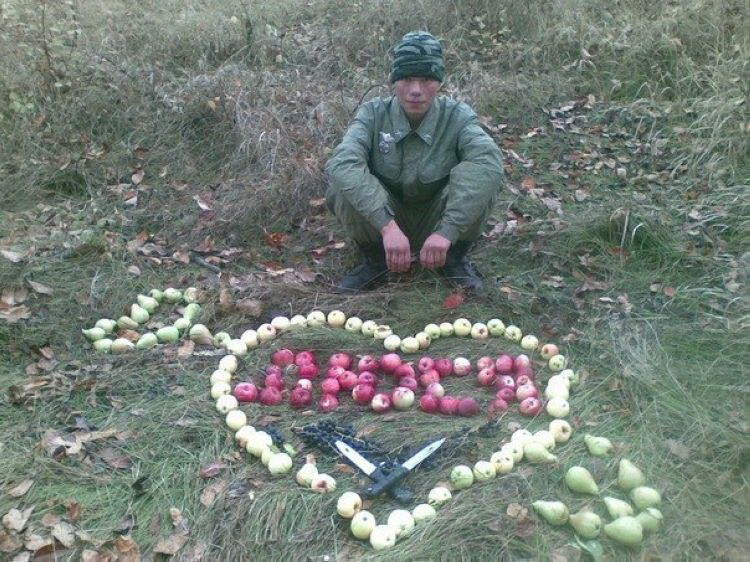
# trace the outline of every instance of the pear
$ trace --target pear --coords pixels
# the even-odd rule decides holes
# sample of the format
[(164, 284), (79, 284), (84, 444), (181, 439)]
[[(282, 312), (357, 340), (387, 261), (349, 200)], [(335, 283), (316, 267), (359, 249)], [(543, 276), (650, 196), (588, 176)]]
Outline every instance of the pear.
[(156, 335), (160, 343), (171, 343), (176, 342), (179, 338), (179, 330), (173, 326), (163, 327), (157, 330)]
[(616, 519), (621, 517), (633, 515), (634, 511), (632, 507), (628, 502), (612, 497), (604, 497), (604, 502), (609, 513), (612, 518)]
[(573, 466), (566, 472), (564, 480), (566, 484), (572, 491), (587, 494), (598, 495), (599, 491), (597, 484), (591, 474), (586, 468), (579, 466)]
[(164, 300), (164, 293), (160, 290), (156, 289), (152, 289), (149, 293), (150, 296), (160, 303)]
[(107, 332), (103, 328), (99, 327), (93, 327), (95, 328), (81, 330), (84, 335), (88, 339), (93, 342), (104, 338)]
[(635, 517), (629, 516), (623, 516), (604, 526), (604, 531), (607, 536), (620, 543), (627, 546), (637, 546), (643, 541), (643, 529), (641, 524)]
[(158, 343), (158, 337), (153, 333), (149, 332), (142, 335), (138, 340), (136, 344), (136, 348), (140, 350), (145, 349), (149, 349), (155, 347)]
[(111, 334), (114, 330), (117, 324), (114, 320), (110, 319), (103, 319), (105, 318), (99, 320), (95, 323), (95, 327), (103, 329), (107, 334)]
[(108, 338), (103, 338), (93, 342), (93, 348), (97, 351), (106, 353), (111, 351), (111, 347), (114, 341)]
[(587, 433), (584, 437), (584, 441), (590, 454), (594, 456), (605, 456), (611, 453), (613, 445), (609, 439), (602, 437), (593, 436)]
[(183, 317), (189, 320), (191, 323), (198, 319), (200, 315), (201, 311), (201, 306), (196, 303), (189, 303), (184, 309), (183, 313)]
[(661, 497), (659, 492), (651, 487), (639, 486), (630, 491), (630, 496), (636, 507), (640, 510), (644, 510), (649, 507), (653, 507), (659, 505), (661, 501)]
[(141, 294), (137, 295), (137, 300), (138, 304), (148, 312), (152, 313), (158, 308), (159, 304), (157, 300), (152, 297)]
[(657, 532), (661, 525), (663, 519), (663, 515), (657, 508), (650, 507), (640, 513), (635, 517), (641, 524), (645, 531), (653, 532)]
[(552, 525), (563, 525), (568, 521), (569, 515), (569, 511), (567, 507), (564, 503), (557, 501), (544, 501), (541, 500), (533, 502), (532, 505), (535, 511), (541, 515), (546, 521)]
[(127, 316), (121, 316), (116, 322), (118, 327), (122, 329), (134, 329), (132, 330), (138, 329), (139, 326), (137, 322)]
[(189, 332), (189, 336), (192, 341), (199, 344), (205, 345), (212, 344), (212, 336), (210, 332), (206, 326), (202, 324), (195, 324), (190, 328)]
[(144, 308), (137, 304), (132, 304), (131, 309), (130, 318), (138, 324), (142, 324), (148, 321), (150, 317), (149, 313)]
[(569, 522), (579, 536), (589, 539), (598, 537), (602, 529), (602, 522), (600, 517), (595, 513), (588, 511), (582, 511), (569, 515)]
[(543, 444), (535, 441), (532, 441), (525, 444), (523, 449), (525, 458), (532, 464), (538, 464), (551, 463), (556, 461), (557, 457), (549, 452)]
[(627, 491), (645, 484), (645, 477), (640, 469), (627, 459), (621, 459), (619, 463), (617, 482), (619, 487), (624, 490)]

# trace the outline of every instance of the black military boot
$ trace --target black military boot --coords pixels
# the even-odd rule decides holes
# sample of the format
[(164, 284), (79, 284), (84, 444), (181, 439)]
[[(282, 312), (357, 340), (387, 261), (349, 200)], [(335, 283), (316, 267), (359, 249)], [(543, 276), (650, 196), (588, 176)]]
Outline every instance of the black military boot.
[(382, 243), (375, 243), (366, 245), (358, 244), (362, 258), (359, 264), (342, 278), (336, 286), (337, 291), (342, 292), (356, 292), (369, 289), (385, 281), (388, 270), (386, 262), (385, 253)]
[(469, 260), (467, 255), (473, 243), (465, 241), (456, 241), (449, 249), (446, 257), (446, 261), (443, 271), (443, 275), (452, 283), (465, 289), (478, 292), (482, 290), (484, 286), (480, 273), (474, 264)]

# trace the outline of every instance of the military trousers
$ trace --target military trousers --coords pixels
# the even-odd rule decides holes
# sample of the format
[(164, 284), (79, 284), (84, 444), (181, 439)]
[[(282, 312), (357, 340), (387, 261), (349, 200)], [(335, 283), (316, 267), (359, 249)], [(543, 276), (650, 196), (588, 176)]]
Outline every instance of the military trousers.
[[(387, 205), (395, 220), (410, 242), (412, 253), (418, 253), (427, 238), (437, 229), (445, 209), (449, 190), (445, 188), (432, 199), (420, 204), (406, 204), (389, 193)], [(379, 231), (369, 223), (367, 219), (357, 211), (341, 192), (329, 185), (325, 195), (328, 208), (337, 218), (348, 238), (361, 245), (366, 245), (383, 241)], [(477, 240), (483, 233), (497, 197), (493, 197), (491, 202), (474, 222), (459, 231), (458, 240), (469, 242)]]

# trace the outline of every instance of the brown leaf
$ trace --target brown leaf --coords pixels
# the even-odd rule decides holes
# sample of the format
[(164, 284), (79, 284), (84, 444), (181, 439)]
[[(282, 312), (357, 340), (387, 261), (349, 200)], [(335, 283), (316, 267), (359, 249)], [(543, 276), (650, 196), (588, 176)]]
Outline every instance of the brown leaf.
[(42, 525), (46, 527), (52, 527), (59, 523), (62, 519), (60, 515), (49, 512), (44, 514), (41, 520)]
[(526, 518), (528, 514), (528, 509), (520, 504), (516, 503), (512, 503), (507, 506), (506, 513), (509, 517), (516, 519), (522, 520)]
[(29, 518), (35, 507), (36, 506), (32, 506), (21, 512), (19, 509), (13, 508), (2, 517), (2, 523), (8, 530), (20, 532), (24, 529)]
[(68, 517), (72, 522), (76, 522), (80, 518), (81, 510), (81, 505), (77, 500), (69, 499), (66, 504)]
[(29, 562), (31, 559), (31, 554), (33, 554), (29, 551), (24, 551), (15, 555), (10, 561), (11, 562)]
[(666, 286), (668, 287), (664, 287), (663, 292), (667, 297), (671, 298), (675, 297), (676, 293), (677, 292), (675, 288), (670, 286)]
[(234, 308), (234, 302), (231, 293), (229, 289), (225, 287), (220, 290), (219, 297), (219, 305), (222, 310), (226, 312), (231, 312)]
[(30, 280), (26, 280), (29, 285), (36, 293), (48, 295), (52, 295), (54, 291), (49, 287), (37, 282)]
[(188, 251), (183, 249), (184, 250), (179, 250), (173, 253), (172, 257), (177, 261), (184, 264), (190, 264), (190, 257)]
[(263, 307), (262, 303), (258, 300), (250, 298), (246, 298), (241, 300), (237, 301), (236, 306), (237, 311), (242, 313), (243, 315), (247, 315), (252, 317), (257, 318), (261, 316), (263, 311)]
[(271, 232), (265, 234), (265, 241), (267, 245), (271, 247), (276, 249), (280, 249), (288, 244), (289, 235), (285, 233), (277, 232)]
[(100, 452), (101, 457), (110, 467), (118, 469), (127, 469), (131, 467), (133, 463), (132, 459), (126, 455), (121, 454), (119, 451), (112, 447), (107, 447)]
[(200, 477), (206, 479), (215, 477), (223, 470), (229, 467), (227, 464), (218, 460), (216, 460), (201, 468), (200, 473)]
[(138, 545), (129, 534), (117, 538), (114, 542), (114, 545), (118, 552), (117, 562), (139, 562), (141, 559)]
[(196, 202), (201, 210), (202, 211), (212, 211), (213, 202), (211, 193), (202, 193), (194, 196), (193, 198)]
[(9, 533), (0, 527), (0, 552), (10, 553), (23, 547), (23, 544), (18, 535)]
[[(103, 558), (98, 552), (89, 549), (85, 549), (81, 554), (81, 562), (111, 562), (111, 557)], [(137, 560), (127, 560), (127, 562), (137, 562)]]
[(522, 520), (518, 520), (515, 531), (515, 535), (524, 538), (530, 537), (534, 534), (536, 527), (535, 521), (531, 518), (527, 518)]
[(212, 482), (206, 486), (201, 494), (200, 499), (201, 504), (209, 508), (214, 502), (218, 496), (222, 494), (227, 488), (229, 484), (228, 479), (220, 479)]
[(530, 177), (526, 176), (528, 177), (524, 177), (521, 183), (521, 188), (527, 191), (529, 191), (535, 188), (536, 186), (536, 182), (534, 178)]
[(0, 318), (4, 319), (7, 323), (12, 324), (24, 319), (27, 319), (31, 317), (31, 311), (24, 305), (7, 308), (0, 307)]
[(8, 495), (14, 498), (18, 498), (24, 496), (29, 490), (34, 483), (34, 479), (26, 479), (7, 491)]
[(353, 474), (355, 473), (355, 469), (349, 465), (342, 463), (337, 463), (334, 468), (338, 471), (345, 474)]
[(690, 456), (690, 449), (681, 442), (673, 439), (669, 439), (664, 442), (671, 454), (672, 454), (683, 460), (687, 460)]
[(174, 555), (188, 542), (188, 536), (180, 533), (174, 533), (168, 537), (164, 537), (160, 538), (154, 548), (154, 552), (169, 555)]
[(580, 549), (572, 545), (566, 545), (555, 549), (550, 552), (550, 562), (577, 562), (581, 559), (582, 553)]
[(208, 548), (208, 544), (204, 542), (199, 542), (193, 546), (190, 550), (182, 554), (180, 558), (180, 562), (200, 562), (203, 558)]
[(585, 201), (590, 196), (590, 192), (588, 190), (582, 189), (576, 189), (574, 193), (574, 197), (576, 201), (581, 202)]
[(54, 539), (48, 537), (44, 537), (36, 533), (32, 533), (25, 538), (24, 545), (25, 548), (30, 551), (35, 552), (54, 543)]
[(67, 548), (71, 548), (74, 544), (76, 539), (75, 529), (69, 522), (61, 521), (51, 529), (51, 534)]
[(448, 295), (445, 299), (442, 305), (444, 309), (455, 309), (461, 306), (465, 299), (464, 294), (457, 292)]
[(177, 357), (184, 358), (188, 357), (192, 355), (195, 347), (195, 343), (190, 340), (185, 340), (183, 344), (177, 349)]
[(132, 266), (128, 266), (127, 271), (133, 275), (135, 276), (139, 276), (141, 275), (141, 271), (139, 267), (135, 265), (130, 265)]
[(143, 169), (137, 169), (131, 176), (131, 180), (134, 185), (138, 185), (142, 182), (144, 178), (145, 172)]

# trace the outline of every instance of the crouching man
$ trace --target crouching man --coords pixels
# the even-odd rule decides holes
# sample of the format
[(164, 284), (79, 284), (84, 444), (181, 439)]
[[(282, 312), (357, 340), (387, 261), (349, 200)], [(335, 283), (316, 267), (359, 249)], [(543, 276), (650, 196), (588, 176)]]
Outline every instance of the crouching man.
[(367, 289), (384, 280), (388, 271), (405, 272), (411, 268), (412, 252), (418, 252), (421, 266), (441, 272), (450, 281), (469, 290), (482, 289), (481, 276), (468, 258), (469, 250), (482, 233), (504, 180), (501, 153), (494, 141), (479, 125), (476, 114), (468, 105), (438, 94), (445, 72), (441, 45), (435, 37), (425, 32), (410, 32), (395, 46), (390, 81), (395, 86), (395, 96), (374, 99), (362, 105), (326, 165), (329, 184), (326, 194), (327, 204), (361, 252), (362, 262), (338, 282), (339, 291), (357, 291)]

